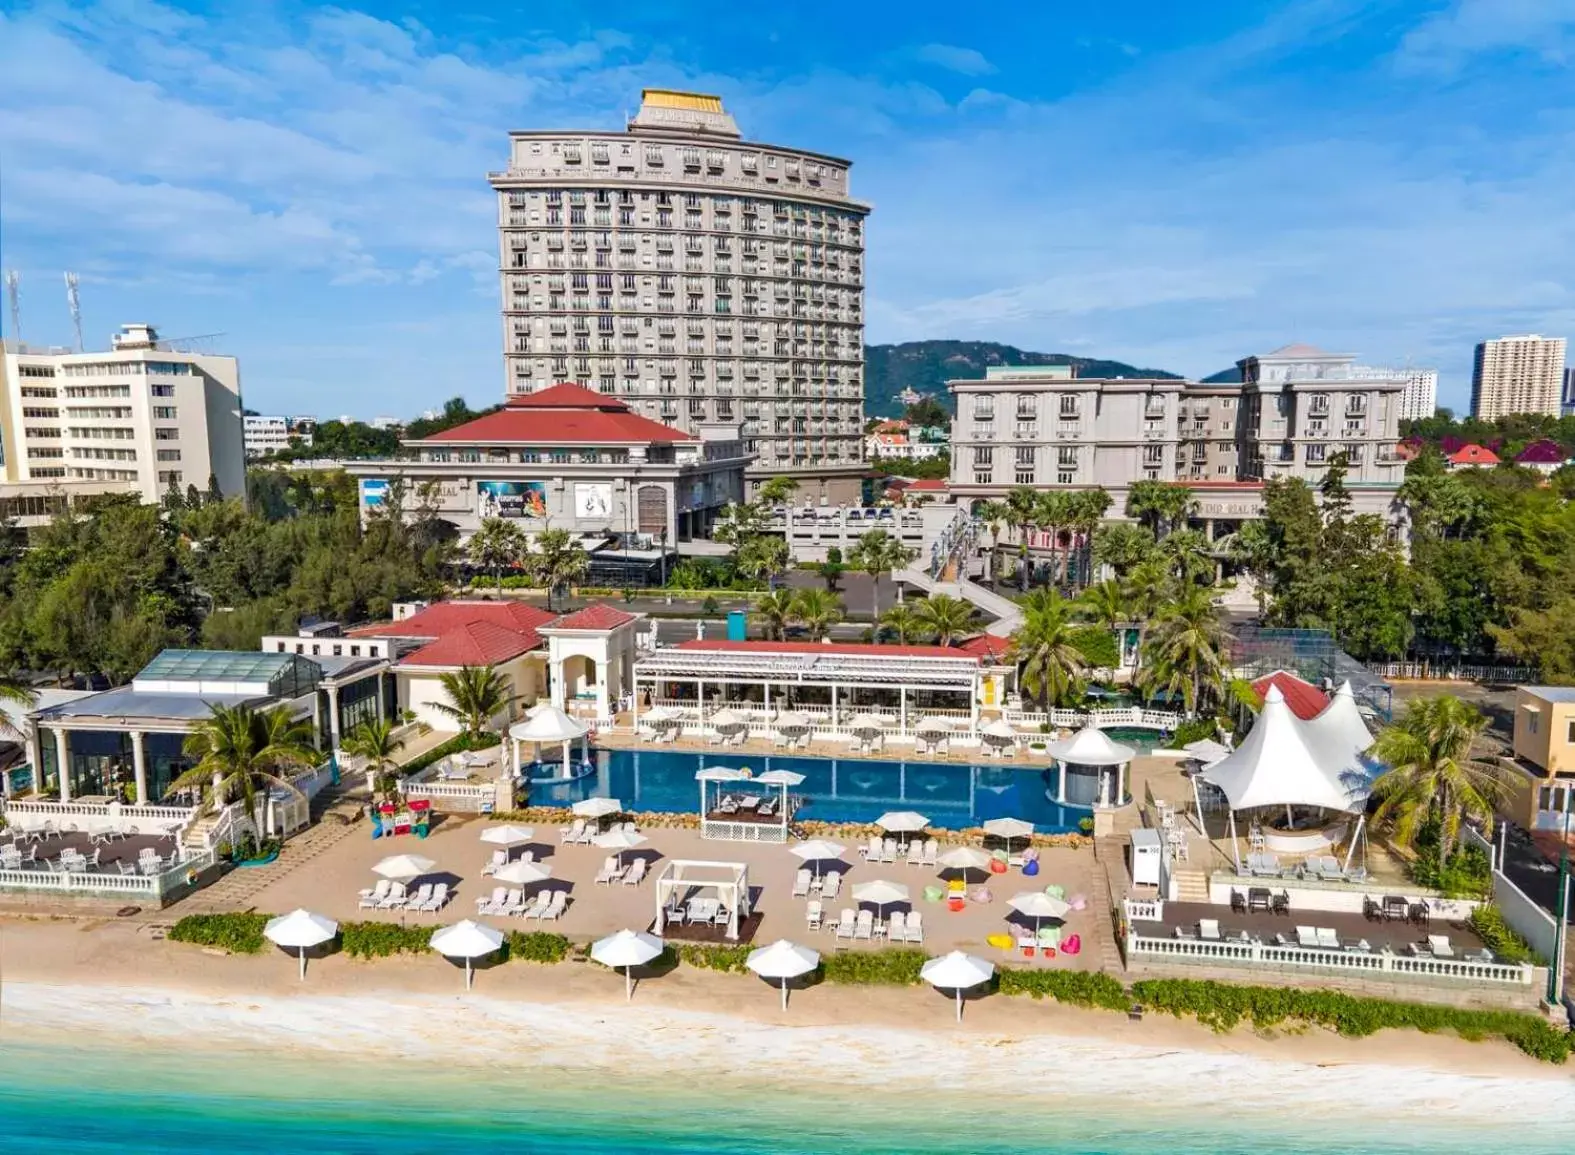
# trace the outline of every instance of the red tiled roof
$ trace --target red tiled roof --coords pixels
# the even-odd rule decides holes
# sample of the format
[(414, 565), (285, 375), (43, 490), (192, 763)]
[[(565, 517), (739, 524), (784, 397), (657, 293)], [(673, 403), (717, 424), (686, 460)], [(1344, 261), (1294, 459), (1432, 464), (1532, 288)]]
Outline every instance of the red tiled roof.
[(635, 615), (623, 611), (604, 603), (597, 603), (560, 618), (550, 623), (548, 629), (610, 630), (631, 621), (635, 621)]
[(693, 436), (633, 412), (624, 402), (573, 384), (560, 384), (538, 392), (510, 396), (503, 410), (427, 437), (423, 442), (489, 442), (599, 444), (617, 443), (686, 442), (696, 440)]
[(455, 599), (435, 603), (401, 621), (358, 627), (348, 632), (353, 636), (439, 638), (451, 631), (476, 622), (485, 622), (520, 632), (531, 631), (553, 621), (558, 615), (516, 600), (477, 600)]
[(991, 661), (1005, 661), (1011, 644), (1009, 639), (996, 637), (986, 633), (962, 642), (956, 647), (959, 651)]
[(866, 643), (841, 643), (705, 640), (696, 639), (678, 643), (678, 649), (749, 653), (809, 654), (832, 654), (846, 656), (906, 658), (977, 658), (977, 655), (965, 652), (957, 648), (928, 645), (889, 645)]
[(445, 633), (434, 641), (408, 655), (399, 662), (401, 666), (457, 667), (464, 666), (487, 666), (509, 660), (539, 647), (542, 641), (534, 630), (516, 630), (485, 621), (473, 621)]
[(1329, 702), (1328, 696), (1314, 685), (1284, 670), (1278, 670), (1253, 682), (1251, 686), (1261, 701), (1271, 685), (1279, 688), (1292, 712), (1303, 721), (1313, 719), (1326, 708)]
[(909, 491), (944, 491), (949, 488), (948, 483), (945, 479), (922, 479), (913, 482), (909, 487)]
[(1567, 455), (1560, 444), (1550, 439), (1541, 439), (1528, 445), (1516, 456), (1515, 461), (1522, 464), (1562, 464), (1566, 459)]
[(1467, 444), (1452, 454), (1447, 458), (1451, 464), (1462, 465), (1498, 465), (1501, 459), (1492, 451), (1477, 444)]

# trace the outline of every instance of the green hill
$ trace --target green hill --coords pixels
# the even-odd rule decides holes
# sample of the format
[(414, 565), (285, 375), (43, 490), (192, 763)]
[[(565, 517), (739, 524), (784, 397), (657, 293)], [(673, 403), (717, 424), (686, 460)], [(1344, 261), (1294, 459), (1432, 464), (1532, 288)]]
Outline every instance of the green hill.
[(1074, 365), (1079, 377), (1132, 377), (1177, 378), (1177, 374), (1162, 370), (1135, 367), (1122, 362), (1078, 357), (1066, 354), (1025, 351), (1009, 345), (992, 342), (944, 340), (931, 340), (891, 345), (867, 345), (865, 349), (866, 414), (871, 417), (896, 415), (903, 408), (895, 396), (907, 387), (932, 395), (950, 410), (952, 403), (944, 384), (949, 379), (983, 379), (987, 367), (1006, 365)]

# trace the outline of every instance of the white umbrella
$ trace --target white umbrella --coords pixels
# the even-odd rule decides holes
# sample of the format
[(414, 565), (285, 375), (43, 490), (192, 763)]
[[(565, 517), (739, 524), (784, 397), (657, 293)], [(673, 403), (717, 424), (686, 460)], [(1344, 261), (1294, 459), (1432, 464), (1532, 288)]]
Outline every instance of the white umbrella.
[(854, 886), (851, 893), (856, 902), (867, 902), (879, 906), (884, 916), (884, 908), (893, 903), (909, 901), (910, 895), (909, 889), (906, 885), (884, 880), (874, 880)]
[(856, 715), (848, 724), (848, 729), (855, 732), (868, 731), (879, 731), (889, 724), (889, 719), (867, 712)]
[(986, 834), (1007, 839), (1021, 838), (1030, 836), (1034, 830), (1034, 824), (1017, 818), (1003, 817), (990, 820), (984, 823), (982, 829)]
[(447, 958), (464, 958), (466, 966), (466, 988), (470, 990), (473, 980), (473, 960), (495, 953), (503, 945), (503, 936), (501, 932), (489, 926), (467, 919), (453, 925), (441, 928), (434, 932), (429, 942), (431, 948)]
[(612, 849), (616, 851), (619, 865), (622, 866), (622, 855), (624, 851), (647, 843), (649, 839), (643, 834), (619, 828), (595, 835), (592, 839), (592, 844), (605, 849)]
[(930, 716), (922, 719), (914, 726), (914, 733), (947, 733), (953, 729), (953, 721), (941, 716)]
[(489, 827), (482, 831), (480, 838), (482, 842), (496, 845), (511, 846), (530, 841), (536, 835), (533, 827), (510, 824)]
[(549, 863), (522, 860), (508, 863), (498, 869), (492, 877), (498, 882), (521, 885), (542, 882), (552, 877), (552, 869)]
[(1016, 740), (1019, 735), (1015, 728), (1003, 718), (996, 718), (981, 727), (980, 733), (985, 736), (1012, 740)]
[(654, 726), (656, 725), (669, 724), (676, 720), (675, 715), (669, 710), (663, 707), (657, 706), (640, 715), (641, 721)]
[(1017, 894), (1008, 900), (1008, 905), (1017, 912), (1034, 919), (1036, 935), (1041, 920), (1045, 918), (1064, 918), (1071, 908), (1065, 901), (1053, 897), (1042, 891), (1031, 891)]
[(710, 720), (712, 726), (717, 729), (735, 729), (747, 727), (749, 721), (731, 709), (723, 708), (714, 713)]
[(967, 871), (971, 869), (986, 870), (993, 858), (982, 850), (970, 847), (957, 847), (939, 856), (937, 860), (939, 866), (946, 869)]
[(805, 781), (805, 775), (789, 770), (778, 769), (765, 772), (753, 779), (758, 785), (785, 786), (792, 787), (800, 785)]
[(272, 918), (264, 927), (264, 935), (278, 946), (297, 949), (299, 953), (300, 979), (304, 980), (306, 965), (304, 950), (330, 940), (338, 933), (338, 923), (328, 917), (302, 909), (297, 909), (288, 914)]
[(877, 819), (875, 824), (885, 831), (895, 833), (913, 833), (921, 831), (929, 826), (928, 816), (912, 811), (885, 812)]
[(662, 954), (665, 945), (661, 937), (625, 929), (595, 942), (591, 948), (591, 956), (594, 961), (614, 969), (621, 967), (625, 969), (626, 979), (626, 1001), (632, 999), (632, 967), (645, 964)]
[(776, 717), (774, 724), (778, 731), (795, 731), (808, 729), (812, 726), (810, 721), (805, 715), (794, 712), (783, 712)]
[(961, 1022), (963, 1001), (962, 992), (988, 981), (995, 973), (994, 963), (955, 950), (947, 955), (928, 960), (921, 968), (921, 978), (938, 989), (945, 990), (950, 989), (956, 991), (957, 1020)]
[(795, 845), (789, 848), (790, 853), (807, 863), (814, 862), (816, 867), (816, 877), (819, 878), (819, 862), (838, 859), (846, 850), (845, 846), (826, 840), (809, 840)]
[(620, 799), (597, 797), (592, 797), (573, 804), (571, 811), (575, 816), (599, 819), (608, 816), (622, 812), (623, 808)]
[(764, 978), (781, 980), (782, 1010), (787, 1010), (787, 980), (812, 972), (819, 964), (820, 954), (812, 949), (798, 945), (784, 939), (752, 951), (746, 959), (746, 965), (755, 973)]
[(437, 865), (434, 860), (416, 854), (399, 854), (384, 858), (372, 867), (372, 871), (382, 877), (401, 882), (408, 882), (432, 871)]

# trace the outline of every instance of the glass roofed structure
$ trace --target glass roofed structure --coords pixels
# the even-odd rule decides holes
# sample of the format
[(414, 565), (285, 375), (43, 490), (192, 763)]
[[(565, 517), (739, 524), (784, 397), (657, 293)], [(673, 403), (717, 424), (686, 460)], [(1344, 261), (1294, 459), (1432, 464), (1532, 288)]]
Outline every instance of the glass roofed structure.
[(135, 676), (132, 685), (137, 692), (165, 692), (253, 694), (282, 699), (292, 699), (312, 691), (323, 678), (322, 668), (310, 659), (295, 654), (193, 650), (164, 650)]

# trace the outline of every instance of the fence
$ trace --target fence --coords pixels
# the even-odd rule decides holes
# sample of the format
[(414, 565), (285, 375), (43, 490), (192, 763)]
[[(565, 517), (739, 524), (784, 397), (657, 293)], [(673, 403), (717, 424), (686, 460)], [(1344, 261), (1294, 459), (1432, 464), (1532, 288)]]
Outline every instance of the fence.
[(1390, 663), (1368, 663), (1366, 669), (1386, 679), (1458, 681), (1507, 684), (1530, 684), (1539, 680), (1539, 671), (1532, 667), (1516, 666), (1510, 667), (1475, 664), (1452, 664), (1441, 662), (1394, 662)]
[(495, 783), (473, 784), (435, 782), (401, 782), (399, 788), (406, 797), (412, 799), (426, 799), (433, 802), (435, 806), (440, 802), (444, 803), (442, 809), (458, 811), (484, 812), (495, 804), (498, 795)]
[(1534, 966), (1403, 955), (1388, 952), (1364, 953), (1248, 942), (1210, 941), (1143, 936), (1129, 931), (1127, 938), (1128, 958), (1147, 958), (1191, 964), (1259, 967), (1312, 971), (1328, 971), (1369, 976), (1449, 980), (1510, 986), (1530, 986), (1535, 980)]
[(58, 830), (94, 833), (110, 829), (131, 833), (169, 834), (187, 825), (195, 813), (195, 808), (146, 805), (129, 805), (121, 803), (61, 802), (33, 799), (0, 800), (0, 812), (7, 824), (22, 830), (37, 830), (50, 823)]
[(333, 776), (333, 762), (325, 762), (291, 780), (292, 784), (309, 801), (314, 798), (331, 783)]
[(92, 872), (65, 872), (33, 869), (17, 870), (0, 870), (0, 889), (45, 894), (69, 894), (89, 897), (136, 898), (156, 902), (186, 886), (190, 875), (214, 864), (216, 858), (211, 850), (187, 852), (179, 863), (156, 875), (127, 875)]

